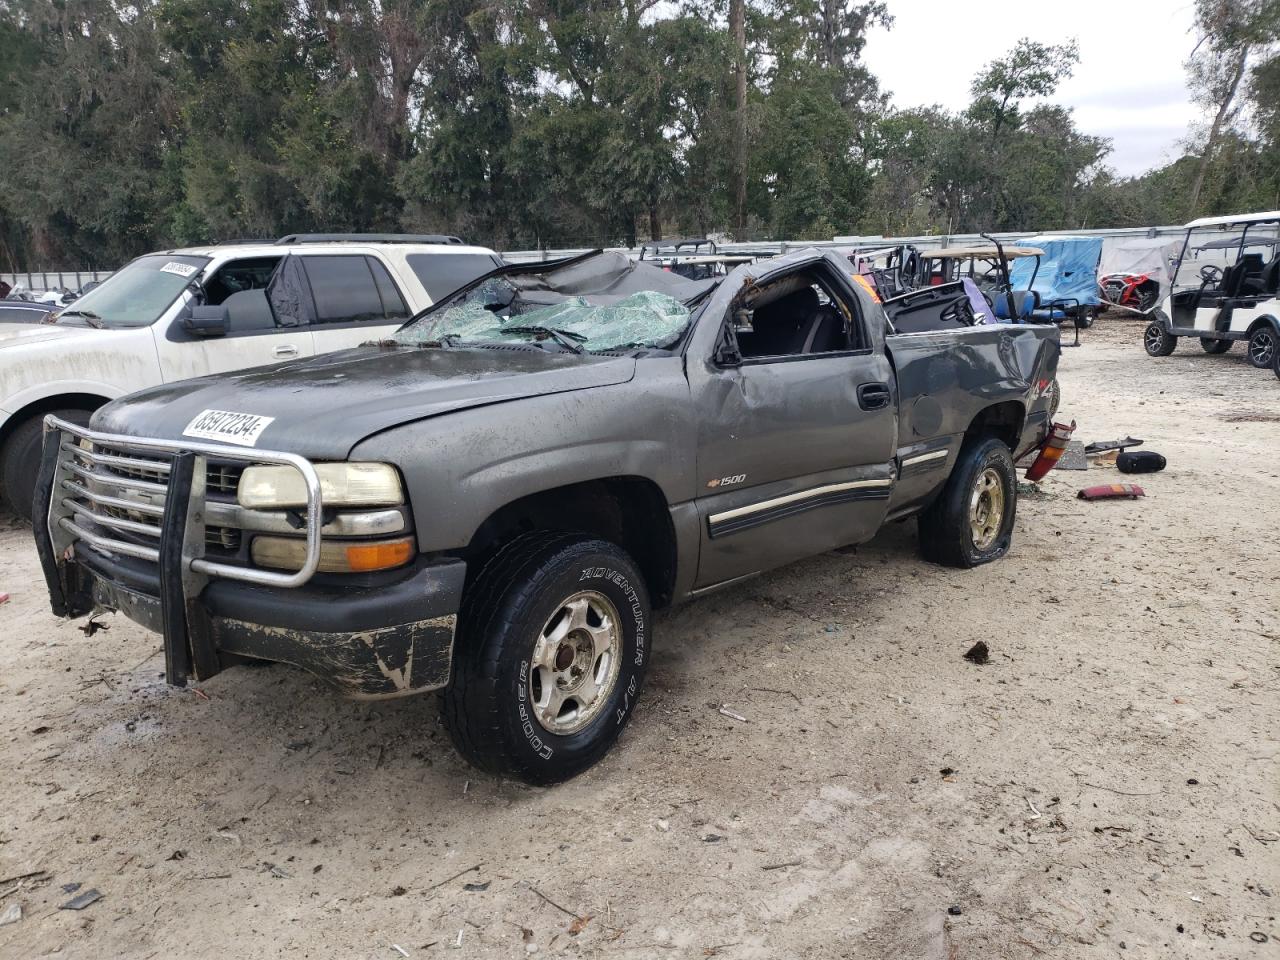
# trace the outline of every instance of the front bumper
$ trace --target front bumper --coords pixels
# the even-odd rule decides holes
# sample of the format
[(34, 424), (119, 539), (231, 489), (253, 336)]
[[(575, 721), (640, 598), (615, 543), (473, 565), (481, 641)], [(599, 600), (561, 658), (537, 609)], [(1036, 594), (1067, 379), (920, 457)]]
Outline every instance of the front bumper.
[[(245, 657), (296, 664), (357, 698), (396, 697), (443, 687), (449, 680), (456, 617), (465, 578), (465, 563), (456, 560), (431, 563), (421, 559), (408, 568), (376, 574), (313, 575), (267, 575), (200, 560), (203, 529), (192, 524), (204, 514), (198, 492), (203, 489), (203, 463), (192, 463), (190, 451), (175, 450), (166, 490), (156, 494), (164, 508), (159, 524), (148, 527), (159, 547), (139, 550), (128, 540), (112, 538), (111, 518), (78, 513), (73, 521), (60, 513), (54, 491), (65, 486), (68, 449), (61, 435), (76, 428), (51, 420), (37, 490), (47, 521), (35, 523), (35, 539), (55, 615), (73, 617), (101, 608), (117, 611), (164, 636), (167, 681), (184, 686), (189, 676), (203, 681)], [(317, 496), (308, 508), (318, 517), (323, 507)], [(319, 524), (308, 524), (318, 545)], [(95, 440), (107, 436), (80, 430)], [(128, 530), (131, 524), (118, 520), (119, 529)]]

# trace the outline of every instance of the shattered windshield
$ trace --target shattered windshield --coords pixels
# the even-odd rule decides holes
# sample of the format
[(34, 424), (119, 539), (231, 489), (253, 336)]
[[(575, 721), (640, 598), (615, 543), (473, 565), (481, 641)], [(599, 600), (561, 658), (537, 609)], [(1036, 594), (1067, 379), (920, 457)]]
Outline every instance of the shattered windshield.
[(450, 341), (496, 342), (556, 340), (563, 346), (574, 344), (588, 351), (604, 351), (627, 348), (659, 348), (672, 345), (686, 329), (692, 312), (679, 299), (653, 291), (642, 291), (623, 296), (568, 296), (552, 304), (539, 304), (516, 298), (514, 287), (502, 278), (495, 276), (469, 293), (466, 298), (401, 329), (393, 336), (398, 342), (409, 345)]

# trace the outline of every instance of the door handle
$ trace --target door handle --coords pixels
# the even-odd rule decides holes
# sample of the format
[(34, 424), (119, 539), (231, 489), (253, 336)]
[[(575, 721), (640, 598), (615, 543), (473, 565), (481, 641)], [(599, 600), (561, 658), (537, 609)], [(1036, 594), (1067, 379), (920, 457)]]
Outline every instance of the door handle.
[(892, 397), (888, 384), (880, 382), (874, 382), (858, 385), (857, 392), (859, 406), (864, 410), (873, 410), (889, 407)]
[(284, 358), (295, 357), (299, 354), (297, 347), (292, 345), (281, 345), (275, 347), (273, 353), (276, 358)]

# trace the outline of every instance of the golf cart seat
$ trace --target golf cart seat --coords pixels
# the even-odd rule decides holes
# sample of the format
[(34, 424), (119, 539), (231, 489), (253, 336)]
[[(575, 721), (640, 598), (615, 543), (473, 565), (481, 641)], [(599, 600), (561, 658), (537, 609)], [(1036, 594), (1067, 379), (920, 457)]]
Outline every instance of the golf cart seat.
[(1265, 295), (1274, 296), (1280, 293), (1280, 252), (1264, 267), (1262, 274), (1262, 288), (1261, 292)]
[(993, 296), (994, 311), (996, 319), (1008, 321), (1012, 320), (1019, 321), (1028, 319), (1039, 306), (1039, 296), (1033, 291), (1022, 290), (1005, 293), (998, 293)]
[(1264, 270), (1262, 254), (1246, 254), (1236, 266), (1240, 270), (1235, 289), (1227, 296), (1245, 296), (1258, 295), (1263, 292), (1263, 282), (1262, 275)]

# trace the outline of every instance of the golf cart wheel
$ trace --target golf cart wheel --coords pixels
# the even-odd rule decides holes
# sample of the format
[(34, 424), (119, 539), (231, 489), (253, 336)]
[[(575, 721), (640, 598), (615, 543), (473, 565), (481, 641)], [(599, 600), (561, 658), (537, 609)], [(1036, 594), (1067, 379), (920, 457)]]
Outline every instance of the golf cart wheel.
[(961, 450), (954, 468), (938, 498), (919, 516), (918, 525), (922, 555), (928, 561), (951, 567), (970, 568), (1004, 557), (1011, 544), (1017, 501), (1017, 479), (1012, 455), (1007, 445), (997, 437), (985, 436), (967, 441)]
[(1233, 345), (1233, 341), (1225, 339), (1209, 338), (1200, 338), (1200, 343), (1202, 348), (1206, 353), (1214, 355), (1223, 354), (1229, 351)]
[(1271, 367), (1277, 355), (1277, 348), (1280, 342), (1275, 329), (1268, 324), (1263, 323), (1256, 328), (1252, 333), (1248, 341), (1247, 356), (1249, 363), (1255, 367), (1263, 369)]
[(516, 537), (487, 562), (466, 591), (460, 613), (452, 679), (444, 697), (444, 722), (455, 746), (468, 761), (486, 771), (538, 785), (568, 780), (597, 762), (618, 737), (632, 712), (642, 686), (650, 648), (650, 606), (645, 582), (631, 558), (615, 544), (579, 535), (535, 533)]
[(1144, 332), (1144, 346), (1148, 355), (1154, 357), (1165, 357), (1171, 355), (1176, 348), (1177, 338), (1168, 332), (1160, 322), (1151, 322)]
[(1094, 307), (1084, 307), (1078, 312), (1076, 318), (1076, 326), (1083, 329), (1091, 328), (1094, 324), (1098, 314), (1098, 308)]

